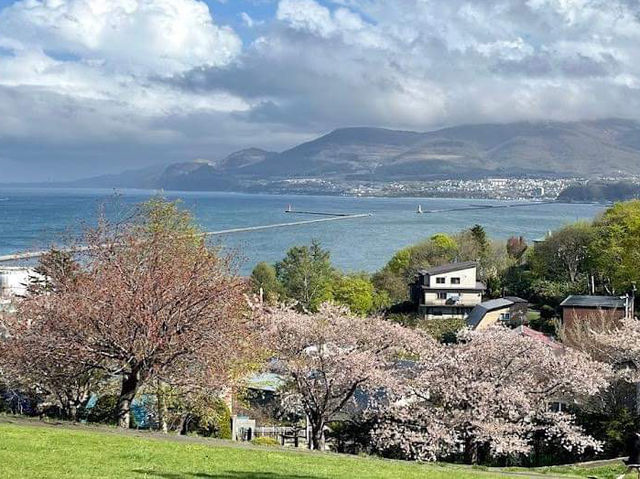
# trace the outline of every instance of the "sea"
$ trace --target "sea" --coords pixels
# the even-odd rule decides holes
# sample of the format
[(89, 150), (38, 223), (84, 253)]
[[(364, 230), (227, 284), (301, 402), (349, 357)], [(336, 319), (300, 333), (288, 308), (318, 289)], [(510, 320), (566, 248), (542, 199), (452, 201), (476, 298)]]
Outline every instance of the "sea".
[[(44, 249), (54, 244), (62, 247), (69, 238), (80, 236), (85, 227), (94, 225), (101, 213), (113, 220), (126, 219), (139, 203), (159, 195), (171, 200), (180, 200), (183, 207), (189, 209), (202, 230), (213, 231), (322, 219), (328, 216), (292, 213), (285, 210), (341, 214), (365, 214), (369, 216), (252, 231), (236, 232), (213, 237), (212, 242), (239, 256), (239, 273), (248, 274), (259, 261), (275, 262), (281, 259), (291, 246), (308, 244), (315, 239), (331, 252), (333, 263), (345, 271), (374, 272), (383, 266), (397, 250), (425, 239), (438, 232), (453, 233), (480, 223), (491, 237), (505, 239), (514, 236), (523, 236), (529, 242), (542, 237), (549, 231), (575, 221), (592, 219), (604, 210), (604, 205), (585, 204), (535, 203), (524, 201), (429, 198), (386, 198), (253, 194), (218, 192), (160, 192), (148, 190), (0, 188), (0, 255)], [(423, 214), (416, 213), (420, 205)]]

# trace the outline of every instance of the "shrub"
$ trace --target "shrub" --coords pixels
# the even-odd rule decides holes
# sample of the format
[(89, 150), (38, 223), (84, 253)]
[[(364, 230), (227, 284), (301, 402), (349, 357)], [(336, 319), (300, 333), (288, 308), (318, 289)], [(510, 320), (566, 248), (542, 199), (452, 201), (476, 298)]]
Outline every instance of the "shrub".
[(274, 438), (264, 436), (266, 437), (257, 437), (251, 440), (251, 444), (259, 446), (267, 446), (271, 447), (280, 445), (278, 441)]
[(223, 400), (219, 400), (216, 405), (217, 417), (214, 436), (220, 439), (232, 439), (231, 422), (231, 414), (229, 409)]
[(116, 407), (118, 399), (117, 394), (105, 394), (100, 396), (93, 407), (89, 409), (87, 419), (89, 422), (110, 424), (111, 425), (115, 425), (117, 421)]

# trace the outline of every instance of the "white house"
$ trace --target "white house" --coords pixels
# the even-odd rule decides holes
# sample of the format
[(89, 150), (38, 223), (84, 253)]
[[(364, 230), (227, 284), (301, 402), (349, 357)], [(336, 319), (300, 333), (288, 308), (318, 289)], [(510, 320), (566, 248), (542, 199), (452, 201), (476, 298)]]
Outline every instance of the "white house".
[(477, 305), (482, 302), (482, 295), (486, 288), (484, 284), (477, 280), (477, 262), (459, 262), (419, 271), (411, 285), (411, 300), (416, 304), (419, 314), (424, 315), (425, 319), (444, 318), (457, 318), (464, 319), (473, 309)]
[(32, 268), (22, 267), (0, 267), (0, 298), (10, 298), (18, 296), (25, 296), (27, 292), (27, 288), (30, 276), (36, 275)]

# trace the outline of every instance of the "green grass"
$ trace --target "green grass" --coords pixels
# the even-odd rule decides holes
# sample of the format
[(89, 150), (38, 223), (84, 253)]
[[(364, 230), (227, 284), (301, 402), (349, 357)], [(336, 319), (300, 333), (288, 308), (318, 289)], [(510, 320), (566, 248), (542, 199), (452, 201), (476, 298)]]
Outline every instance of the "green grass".
[(103, 428), (40, 425), (23, 421), (14, 423), (0, 423), (0, 478), (41, 479), (54, 478), (129, 478), (182, 479), (234, 479), (238, 478), (259, 479), (385, 478), (456, 479), (467, 478), (518, 477), (507, 472), (473, 470), (462, 466), (420, 464), (361, 457), (293, 451), (289, 449), (244, 446), (218, 441), (169, 438), (153, 435), (123, 433)]
[[(505, 468), (504, 471), (519, 471), (536, 472), (551, 475), (565, 475), (581, 477), (596, 477), (599, 479), (615, 479), (625, 473), (626, 467), (620, 462), (610, 464), (587, 467), (574, 465), (558, 466), (545, 467), (532, 469), (514, 468)], [(628, 475), (629, 478), (637, 478), (637, 474), (634, 472)]]

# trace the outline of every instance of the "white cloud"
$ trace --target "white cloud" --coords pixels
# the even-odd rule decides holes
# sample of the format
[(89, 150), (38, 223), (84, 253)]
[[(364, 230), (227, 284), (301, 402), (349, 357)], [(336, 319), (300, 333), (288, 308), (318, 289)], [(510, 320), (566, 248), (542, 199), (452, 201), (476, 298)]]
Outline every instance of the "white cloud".
[(281, 0), (278, 5), (277, 14), (277, 19), (286, 22), (292, 27), (299, 30), (305, 30), (322, 37), (328, 38), (336, 29), (330, 10), (312, 0)]
[(22, 0), (3, 10), (0, 14), (0, 43), (25, 48), (44, 48), (53, 54), (77, 56), (85, 61), (94, 61), (119, 72), (166, 75), (198, 67), (214, 67), (229, 64), (241, 51), (241, 41), (231, 29), (215, 25), (205, 2), (191, 0)]
[(0, 45), (10, 53), (0, 56), (0, 84), (6, 96), (0, 107), (0, 140), (22, 138), (26, 141), (77, 142), (98, 141), (117, 142), (127, 140), (169, 143), (181, 137), (182, 132), (156, 128), (157, 119), (174, 115), (189, 115), (195, 112), (235, 112), (250, 108), (243, 99), (222, 91), (208, 92), (206, 96), (174, 88), (158, 79), (196, 68), (218, 68), (229, 64), (241, 52), (241, 42), (232, 29), (215, 25), (206, 4), (193, 0), (22, 0), (0, 11)]
[(252, 17), (246, 12), (241, 12), (240, 16), (245, 26), (252, 28), (256, 25), (256, 23)]

